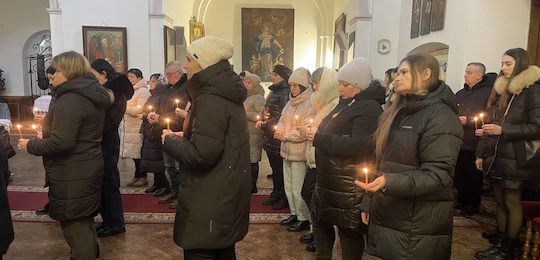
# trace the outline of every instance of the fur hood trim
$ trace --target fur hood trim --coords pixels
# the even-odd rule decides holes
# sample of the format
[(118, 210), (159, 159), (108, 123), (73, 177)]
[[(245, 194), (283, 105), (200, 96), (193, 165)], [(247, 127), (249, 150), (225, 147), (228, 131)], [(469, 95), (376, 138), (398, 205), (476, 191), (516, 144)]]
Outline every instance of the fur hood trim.
[(508, 90), (508, 92), (515, 95), (519, 95), (523, 89), (527, 88), (540, 79), (540, 68), (533, 65), (528, 68), (512, 78), (509, 84), (507, 79), (503, 76), (499, 76), (495, 82), (494, 87), (495, 91), (500, 95), (505, 91)]

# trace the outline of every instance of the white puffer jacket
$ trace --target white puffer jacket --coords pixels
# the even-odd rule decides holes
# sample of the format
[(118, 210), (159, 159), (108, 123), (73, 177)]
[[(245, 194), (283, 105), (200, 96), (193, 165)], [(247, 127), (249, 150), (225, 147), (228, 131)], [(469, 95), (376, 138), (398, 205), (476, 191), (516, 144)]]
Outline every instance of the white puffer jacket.
[(140, 131), (142, 120), (137, 117), (137, 115), (142, 114), (144, 105), (150, 94), (145, 80), (142, 79), (133, 86), (134, 90), (133, 96), (127, 103), (126, 111), (122, 123), (120, 138), (120, 158), (126, 158), (141, 159), (141, 150), (143, 137)]

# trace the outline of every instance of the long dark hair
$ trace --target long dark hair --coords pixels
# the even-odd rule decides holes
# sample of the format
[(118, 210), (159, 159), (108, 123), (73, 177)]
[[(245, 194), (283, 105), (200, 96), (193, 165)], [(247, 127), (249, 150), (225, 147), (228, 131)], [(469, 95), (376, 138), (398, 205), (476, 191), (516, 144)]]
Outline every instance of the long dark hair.
[(91, 68), (102, 74), (105, 73), (108, 81), (112, 81), (114, 79), (118, 76), (118, 74), (108, 61), (104, 59), (97, 59), (91, 63)]
[[(507, 50), (503, 55), (511, 56), (515, 61), (514, 68), (512, 74), (509, 79), (505, 88), (506, 89), (515, 76), (526, 70), (530, 65), (530, 60), (527, 51), (521, 48), (514, 48)], [(494, 88), (491, 93), (488, 102), (487, 108), (490, 109), (496, 106), (501, 109), (505, 108), (508, 104), (512, 94), (506, 90), (501, 94), (497, 93)], [(504, 76), (501, 70), (498, 77), (504, 77)]]

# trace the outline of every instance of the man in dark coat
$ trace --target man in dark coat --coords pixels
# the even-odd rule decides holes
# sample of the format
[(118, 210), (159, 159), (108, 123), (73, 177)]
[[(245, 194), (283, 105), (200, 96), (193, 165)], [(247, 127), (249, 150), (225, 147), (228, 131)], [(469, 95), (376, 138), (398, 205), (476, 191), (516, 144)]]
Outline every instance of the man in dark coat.
[(0, 259), (2, 259), (2, 255), (6, 253), (10, 244), (14, 238), (14, 232), (10, 213), (10, 209), (7, 194), (7, 185), (9, 181), (8, 158), (5, 149), (0, 149)]
[(189, 78), (186, 88), (192, 101), (191, 109), (186, 119), (183, 132), (171, 133), (165, 130), (164, 150), (180, 163), (182, 169), (178, 194), (178, 205), (174, 228), (174, 241), (183, 248), (185, 259), (199, 259), (203, 257), (210, 259), (235, 259), (235, 243), (243, 239), (248, 231), (251, 185), (249, 135), (245, 111), (243, 105), (247, 92), (240, 78), (232, 69), (227, 59), (232, 58), (233, 46), (220, 38), (206, 36), (192, 43), (187, 50), (187, 61), (184, 67)]
[[(482, 124), (487, 117), (485, 110), (487, 102), (491, 92), (492, 87), (497, 75), (494, 73), (485, 74), (485, 67), (482, 63), (474, 62), (467, 65), (464, 76), (465, 81), (464, 88), (458, 91), (456, 95), (459, 111), (459, 118), (464, 130), (463, 140), (459, 156), (456, 165), (454, 177), (454, 183), (457, 190), (457, 208), (460, 208), (463, 215), (473, 215), (479, 212), (483, 180), (483, 175), (476, 169), (475, 162), (476, 158), (475, 154), (476, 148), (479, 138), (475, 136), (475, 129), (482, 126)], [(477, 118), (476, 123), (473, 118)]]
[(272, 80), (273, 84), (268, 88), (272, 91), (268, 97), (264, 111), (264, 121), (258, 122), (257, 127), (261, 128), (263, 132), (263, 147), (267, 154), (272, 171), (273, 190), (269, 199), (263, 202), (264, 205), (272, 205), (275, 210), (286, 208), (288, 205), (284, 187), (283, 166), (283, 159), (280, 154), (281, 141), (274, 138), (274, 128), (277, 124), (281, 116), (281, 112), (289, 100), (290, 88), (287, 81), (292, 72), (289, 68), (283, 65), (276, 65), (272, 73)]
[[(150, 113), (147, 118), (150, 123), (156, 124), (163, 129), (167, 129), (167, 127), (174, 132), (181, 131), (183, 127), (184, 118), (175, 115), (175, 108), (185, 109), (189, 99), (187, 92), (183, 84), (187, 81), (187, 76), (182, 71), (181, 65), (175, 61), (171, 61), (166, 66), (165, 71), (165, 75), (168, 81), (168, 85), (165, 91), (160, 97), (159, 106), (155, 113)], [(171, 180), (171, 193), (159, 199), (160, 204), (170, 203), (170, 208), (176, 208), (176, 202), (179, 180), (179, 173), (178, 164), (168, 153), (163, 153), (163, 160), (167, 171)], [(169, 119), (169, 124), (167, 124), (166, 119)]]

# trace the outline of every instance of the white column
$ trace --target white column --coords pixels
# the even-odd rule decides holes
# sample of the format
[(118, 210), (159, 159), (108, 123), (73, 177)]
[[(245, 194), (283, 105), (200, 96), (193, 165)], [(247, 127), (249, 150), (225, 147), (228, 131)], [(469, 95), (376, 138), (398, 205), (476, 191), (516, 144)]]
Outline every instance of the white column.
[(62, 11), (59, 6), (57, 0), (49, 0), (49, 5), (50, 7), (46, 10), (49, 12), (50, 20), (51, 41), (52, 55), (54, 56), (61, 53), (65, 51), (64, 46), (64, 41), (63, 22)]
[(150, 59), (150, 70), (149, 74), (156, 73), (164, 71), (164, 44), (163, 27), (165, 24), (165, 19), (166, 17), (162, 9), (162, 0), (150, 0), (149, 27), (149, 36), (148, 38), (150, 47), (149, 51)]

